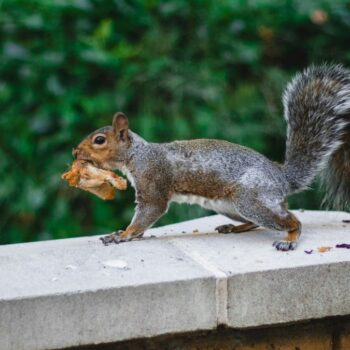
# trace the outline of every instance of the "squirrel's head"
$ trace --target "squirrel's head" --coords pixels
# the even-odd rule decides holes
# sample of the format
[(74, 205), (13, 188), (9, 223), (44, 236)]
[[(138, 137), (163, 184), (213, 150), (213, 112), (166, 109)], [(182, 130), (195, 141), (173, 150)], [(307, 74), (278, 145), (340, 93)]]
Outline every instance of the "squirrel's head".
[(131, 141), (130, 140), (128, 126), (128, 119), (123, 113), (119, 112), (114, 115), (113, 119), (112, 126), (103, 127), (95, 131), (85, 138), (72, 152), (73, 156), (77, 159), (91, 161), (96, 166), (108, 170), (113, 170), (117, 168), (118, 164), (122, 164), (126, 161)]

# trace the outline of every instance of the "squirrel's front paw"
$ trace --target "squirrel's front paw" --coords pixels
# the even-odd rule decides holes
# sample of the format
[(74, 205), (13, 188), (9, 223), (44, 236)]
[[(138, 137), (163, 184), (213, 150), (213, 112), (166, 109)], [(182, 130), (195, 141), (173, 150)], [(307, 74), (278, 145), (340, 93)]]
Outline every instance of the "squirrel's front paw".
[(100, 239), (104, 245), (108, 245), (113, 243), (117, 244), (123, 242), (125, 242), (131, 239), (132, 238), (123, 236), (123, 234), (125, 231), (120, 230), (118, 231), (112, 233), (112, 234), (102, 237), (100, 237)]
[(121, 230), (117, 231), (112, 233), (112, 234), (102, 237), (100, 237), (100, 239), (104, 245), (108, 245), (113, 243), (118, 244), (124, 242), (130, 241), (133, 239), (137, 238), (141, 238), (143, 234), (143, 232), (136, 235), (134, 234), (130, 234), (130, 231), (124, 231)]
[(295, 250), (296, 246), (297, 246), (297, 242), (295, 241), (290, 241), (282, 240), (280, 241), (275, 241), (273, 244), (273, 245), (276, 249), (280, 251), (284, 251)]

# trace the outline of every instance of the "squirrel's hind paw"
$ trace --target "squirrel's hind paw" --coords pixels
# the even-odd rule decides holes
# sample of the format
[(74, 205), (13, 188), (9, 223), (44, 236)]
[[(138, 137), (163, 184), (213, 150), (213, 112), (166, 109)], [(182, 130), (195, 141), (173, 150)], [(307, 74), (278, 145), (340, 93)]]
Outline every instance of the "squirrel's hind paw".
[(280, 251), (284, 251), (295, 250), (296, 246), (297, 246), (297, 242), (295, 241), (288, 241), (282, 240), (280, 241), (275, 241), (273, 244), (273, 245), (276, 249)]
[(239, 225), (228, 224), (219, 226), (214, 229), (220, 233), (226, 234), (229, 233), (241, 233), (249, 231), (254, 229), (258, 227), (259, 226), (255, 224), (250, 222), (249, 222)]
[(236, 226), (232, 224), (227, 224), (225, 225), (221, 225), (215, 228), (215, 231), (218, 231), (218, 233), (222, 233), (225, 234), (230, 233), (234, 233), (235, 231)]

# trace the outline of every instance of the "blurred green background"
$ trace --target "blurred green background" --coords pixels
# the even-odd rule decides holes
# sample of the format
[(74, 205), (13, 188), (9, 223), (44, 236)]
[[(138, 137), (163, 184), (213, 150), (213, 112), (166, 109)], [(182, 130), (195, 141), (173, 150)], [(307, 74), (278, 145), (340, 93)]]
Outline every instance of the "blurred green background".
[[(156, 142), (204, 137), (224, 139), (254, 148), (274, 160), (282, 162), (285, 148), (285, 126), (282, 116), (281, 94), (286, 83), (295, 72), (314, 62), (333, 61), (350, 66), (350, 6), (348, 1), (262, 0), (243, 1), (175, 0), (166, 1), (144, 0), (127, 1), (71, 0), (2, 0), (0, 12), (0, 244), (104, 233), (125, 227), (132, 217), (134, 194), (131, 186), (127, 192), (119, 192), (116, 201), (104, 202), (88, 193), (70, 187), (59, 178), (72, 161), (71, 150), (85, 135), (97, 128), (110, 123), (113, 113), (121, 110), (129, 116), (131, 128), (148, 140)], [(173, 204), (169, 212), (157, 225), (193, 218), (209, 213), (199, 208)], [(315, 189), (293, 196), (290, 201), (291, 208), (319, 208), (322, 194), (315, 184)]]

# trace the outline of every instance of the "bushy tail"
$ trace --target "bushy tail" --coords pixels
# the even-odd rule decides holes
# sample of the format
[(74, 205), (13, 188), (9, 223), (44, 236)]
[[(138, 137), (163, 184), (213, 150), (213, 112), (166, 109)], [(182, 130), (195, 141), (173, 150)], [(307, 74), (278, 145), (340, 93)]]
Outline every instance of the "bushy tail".
[(322, 183), (325, 187), (326, 191), (325, 201), (332, 207), (342, 208), (350, 204), (350, 71), (339, 65), (310, 66), (295, 77), (288, 85), (283, 95), (284, 115), (288, 125), (287, 133), (286, 156), (284, 167), (285, 174), (291, 187), (291, 191), (295, 192), (308, 186), (317, 174), (321, 173)]

